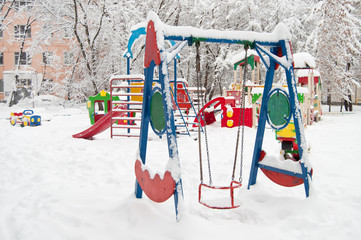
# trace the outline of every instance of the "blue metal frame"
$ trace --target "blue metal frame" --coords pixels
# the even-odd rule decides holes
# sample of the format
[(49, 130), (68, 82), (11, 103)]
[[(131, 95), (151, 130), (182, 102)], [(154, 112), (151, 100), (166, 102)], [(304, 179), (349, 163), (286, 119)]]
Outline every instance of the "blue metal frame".
[[(310, 169), (307, 169), (302, 159), (303, 153), (303, 144), (305, 141), (301, 132), (302, 122), (299, 105), (297, 97), (297, 91), (293, 67), (290, 63), (291, 58), (289, 42), (284, 40), (274, 42), (270, 41), (256, 41), (250, 42), (249, 40), (231, 39), (199, 38), (179, 36), (169, 36), (163, 32), (164, 40), (182, 41), (187, 40), (190, 46), (196, 41), (248, 45), (252, 48), (255, 48), (258, 53), (262, 52), (270, 58), (265, 82), (259, 121), (254, 149), (248, 188), (252, 185), (256, 183), (257, 173), (259, 167), (289, 175), (298, 176), (304, 179), (304, 184), (307, 198), (309, 194), (309, 187)], [(285, 69), (290, 97), (290, 103), (292, 110), (292, 114), (295, 124), (296, 135), (299, 151), (302, 174), (294, 173), (285, 170), (267, 166), (258, 163), (262, 147), (266, 122), (266, 107), (265, 103), (272, 87), (276, 63), (280, 65)], [(168, 63), (161, 58), (161, 62), (159, 66), (159, 81), (161, 86), (165, 116), (168, 147), (168, 153), (170, 158), (179, 164), (178, 148), (177, 144), (175, 123), (174, 120), (174, 113), (172, 109), (168, 109), (171, 105), (170, 87), (168, 75)], [(142, 163), (145, 164), (146, 160), (147, 141), (150, 119), (150, 100), (151, 96), (155, 62), (152, 60), (147, 68), (145, 68), (145, 80), (143, 96), (143, 107), (140, 138), (139, 143), (139, 153)], [(178, 209), (179, 200), (183, 198), (182, 180), (179, 172), (175, 178), (176, 182), (176, 186), (174, 194), (175, 209), (178, 221), (180, 216)], [(135, 192), (137, 198), (142, 198), (142, 191), (137, 181)], [(286, 56), (286, 63), (276, 56), (280, 46), (284, 57)], [(270, 51), (263, 48), (263, 46), (270, 47)], [(160, 57), (163, 53), (164, 49), (160, 49)], [(264, 58), (260, 55), (263, 62), (266, 62)]]
[[(153, 77), (154, 70), (155, 64), (152, 60), (148, 68), (145, 68), (145, 79), (143, 93), (142, 114), (141, 118), (141, 122), (139, 146), (139, 155), (143, 164), (145, 164), (146, 160), (147, 144), (148, 138), (148, 134), (150, 119), (150, 101), (152, 89)], [(143, 192), (137, 180), (136, 181), (135, 194), (137, 198), (142, 198), (142, 192)]]
[[(147, 143), (148, 139), (148, 134), (150, 119), (150, 102), (152, 95), (152, 89), (154, 70), (155, 65), (154, 61), (151, 61), (149, 68), (145, 68), (145, 79), (143, 95), (143, 108), (141, 120), (140, 138), (139, 143), (139, 152), (142, 163), (145, 164), (146, 160)], [(159, 67), (159, 81), (161, 85), (161, 89), (163, 101), (163, 105), (165, 116), (166, 125), (165, 130), (167, 136), (168, 150), (169, 158), (174, 159), (179, 159), (178, 154), (178, 148), (176, 138), (176, 131), (175, 127), (173, 110), (168, 108), (168, 100), (171, 101), (172, 100), (167, 98), (167, 91), (170, 92), (169, 88), (165, 84), (166, 73), (163, 72), (162, 65), (167, 63), (162, 62)], [(183, 190), (181, 178), (178, 179), (176, 179), (176, 186), (174, 194), (174, 198), (175, 206), (176, 216), (178, 220), (180, 219), (178, 207), (180, 197), (183, 198)], [(142, 190), (137, 180), (136, 181), (135, 194), (137, 198), (142, 198)]]
[[(260, 113), (259, 121), (253, 154), (249, 179), (248, 188), (256, 183), (258, 168), (263, 168), (288, 175), (300, 177), (304, 180), (304, 184), (306, 197), (309, 197), (309, 182), (311, 174), (311, 169), (307, 169), (307, 168), (302, 160), (303, 150), (302, 142), (305, 142), (301, 135), (302, 119), (297, 94), (297, 90), (293, 66), (285, 66), (275, 58), (279, 47), (281, 47), (283, 55), (289, 60), (289, 50), (286, 45), (288, 42), (281, 40), (278, 47), (272, 47), (270, 52), (265, 52), (264, 49), (260, 48), (255, 44), (257, 52), (261, 51), (269, 56), (270, 60), (267, 71)], [(263, 165), (258, 162), (262, 148), (264, 134), (267, 117), (267, 111), (266, 102), (272, 88), (273, 80), (276, 64), (276, 63), (280, 64), (285, 70), (288, 88), (291, 111), (291, 114), (294, 120), (297, 142), (299, 149), (300, 162), (302, 173), (295, 175), (295, 173), (280, 169)], [(264, 61), (263, 57), (261, 61)]]

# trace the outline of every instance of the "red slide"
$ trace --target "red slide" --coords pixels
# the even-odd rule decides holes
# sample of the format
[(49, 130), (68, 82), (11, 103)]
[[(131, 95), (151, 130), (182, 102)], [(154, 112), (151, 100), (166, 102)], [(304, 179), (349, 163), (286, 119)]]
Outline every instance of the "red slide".
[[(223, 97), (216, 97), (204, 105), (201, 109), (197, 115), (197, 118), (195, 118), (194, 123), (198, 123), (198, 119), (202, 113), (202, 116), (204, 111), (204, 110), (210, 106), (213, 105), (214, 109), (215, 109), (221, 104), (222, 107), (225, 103), (225, 98)], [(201, 121), (201, 125), (203, 128), (204, 124), (204, 122), (202, 119)], [(214, 121), (212, 121), (209, 123), (206, 119), (207, 125), (209, 124), (215, 121), (215, 118)], [(206, 118), (207, 118), (207, 116), (203, 116)], [(196, 126), (195, 124), (194, 126)], [(213, 114), (214, 116), (214, 113)]]
[[(93, 125), (87, 129), (79, 133), (73, 135), (73, 138), (77, 138), (90, 139), (94, 136), (104, 131), (110, 127), (116, 120), (113, 120), (112, 124), (111, 121), (111, 116), (109, 113), (100, 119)], [(113, 117), (119, 117), (123, 114), (125, 113), (121, 112), (113, 112)]]

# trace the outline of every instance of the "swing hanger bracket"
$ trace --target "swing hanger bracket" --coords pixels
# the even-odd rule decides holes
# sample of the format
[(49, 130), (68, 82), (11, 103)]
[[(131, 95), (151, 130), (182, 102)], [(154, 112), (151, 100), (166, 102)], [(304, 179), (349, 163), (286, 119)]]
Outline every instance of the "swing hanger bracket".
[(188, 45), (192, 47), (193, 43), (207, 42), (214, 43), (223, 43), (234, 44), (238, 44), (242, 45), (247, 46), (251, 49), (254, 49), (256, 44), (254, 41), (244, 40), (240, 40), (222, 39), (213, 38), (199, 37), (191, 36), (187, 39), (186, 37), (186, 40), (188, 40)]

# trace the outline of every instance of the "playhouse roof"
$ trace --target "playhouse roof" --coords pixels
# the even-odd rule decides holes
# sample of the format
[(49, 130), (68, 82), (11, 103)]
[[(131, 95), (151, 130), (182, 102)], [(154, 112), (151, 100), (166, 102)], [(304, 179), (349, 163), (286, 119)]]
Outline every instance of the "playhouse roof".
[[(308, 69), (299, 69), (296, 74), (297, 77), (308, 77), (309, 75), (310, 70)], [(314, 77), (320, 77), (320, 75), (319, 71), (315, 70), (312, 70), (313, 72)]]
[[(237, 54), (232, 57), (231, 62), (233, 65), (243, 60), (244, 60), (245, 56), (245, 51), (243, 51)], [(252, 55), (258, 56), (257, 51), (250, 49), (247, 51), (247, 55), (248, 57)]]
[(294, 67), (297, 68), (316, 68), (316, 64), (314, 59), (312, 55), (306, 52), (299, 52), (301, 53), (296, 53), (293, 55), (294, 59)]

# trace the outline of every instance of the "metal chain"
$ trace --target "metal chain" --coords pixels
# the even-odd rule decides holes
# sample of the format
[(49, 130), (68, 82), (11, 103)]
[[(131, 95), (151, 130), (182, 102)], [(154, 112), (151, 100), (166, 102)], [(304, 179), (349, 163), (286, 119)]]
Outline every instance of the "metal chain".
[[(198, 135), (199, 149), (200, 167), (201, 180), (200, 178), (201, 183), (203, 183), (203, 173), (202, 160), (201, 139), (200, 129), (202, 119), (205, 124), (204, 125), (205, 140), (206, 146), (206, 150), (208, 167), (209, 179), (209, 185), (212, 185), (212, 176), (211, 172), (209, 148), (208, 140), (206, 123), (204, 119), (203, 114), (200, 114), (200, 116), (198, 120)], [(200, 96), (201, 83), (200, 78), (200, 58), (199, 49), (200, 43), (196, 41), (196, 63), (197, 83), (198, 113), (200, 113), (200, 105), (204, 106), (204, 95), (201, 99)]]
[(247, 57), (248, 45), (246, 45), (245, 48), (246, 51), (245, 56), (245, 61), (244, 78), (242, 86), (242, 95), (241, 102), (242, 116), (242, 127), (241, 146), (240, 167), (240, 171), (239, 182), (242, 183), (243, 162), (244, 152), (244, 141), (245, 123), (245, 89), (247, 73), (247, 67), (248, 61)]
[[(200, 69), (200, 65), (199, 46), (199, 42), (196, 42), (196, 71), (197, 89), (197, 101), (198, 115), (200, 112)], [(198, 119), (198, 137), (199, 155), (200, 173), (200, 181), (203, 185), (203, 175), (202, 156), (201, 137), (201, 116), (199, 116)]]
[(244, 76), (242, 86), (241, 105), (240, 110), (240, 115), (238, 124), (237, 135), (236, 146), (234, 163), (233, 168), (232, 177), (232, 181), (234, 180), (235, 176), (235, 172), (237, 161), (239, 138), (241, 127), (242, 124), (242, 128), (241, 146), (240, 167), (240, 173), (239, 182), (242, 183), (242, 178), (243, 160), (244, 140), (245, 111), (245, 85), (247, 74), (247, 70), (248, 58), (247, 54), (249, 46), (245, 44), (245, 53)]
[[(203, 119), (204, 123), (205, 140), (206, 146), (206, 150), (208, 166), (209, 176), (209, 185), (213, 186), (212, 185), (212, 179), (211, 170), (209, 152), (208, 138), (207, 133), (207, 129), (205, 119), (204, 121)], [(202, 106), (204, 106), (204, 96), (202, 99)], [(204, 119), (203, 116), (201, 117)]]

